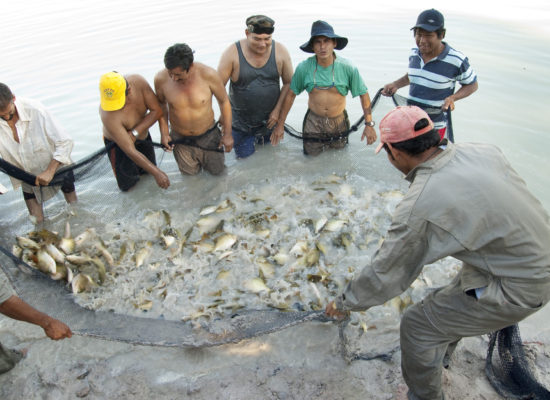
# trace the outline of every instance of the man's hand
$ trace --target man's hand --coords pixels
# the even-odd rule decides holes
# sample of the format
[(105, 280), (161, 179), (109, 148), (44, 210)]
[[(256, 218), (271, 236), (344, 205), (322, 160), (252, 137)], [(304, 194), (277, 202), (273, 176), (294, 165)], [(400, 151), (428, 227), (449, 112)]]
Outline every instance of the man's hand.
[(166, 135), (161, 135), (161, 145), (162, 145), (164, 150), (170, 152), (173, 150), (174, 146), (174, 144), (170, 144), (171, 139), (170, 136)]
[(331, 301), (326, 307), (325, 311), (326, 315), (330, 317), (338, 320), (342, 320), (348, 317), (349, 315), (349, 311), (341, 311), (336, 308), (336, 305), (334, 301)]
[(373, 144), (376, 140), (377, 139), (377, 135), (375, 130), (374, 127), (369, 126), (365, 126), (361, 139), (363, 141), (366, 137), (367, 143), (367, 145)]
[(275, 146), (276, 145), (283, 139), (284, 135), (284, 124), (277, 124), (273, 130), (270, 139), (271, 144)]
[(60, 321), (49, 316), (46, 322), (43, 327), (44, 331), (48, 337), (54, 340), (58, 340), (72, 337), (72, 333), (70, 329), (67, 325)]
[(159, 169), (158, 170), (154, 175), (157, 185), (163, 189), (165, 189), (169, 187), (170, 183), (168, 176), (164, 172)]
[(397, 92), (398, 88), (398, 87), (394, 82), (387, 84), (383, 87), (382, 94), (382, 95), (387, 96), (391, 96)]
[(224, 132), (224, 133), (221, 138), (219, 148), (223, 147), (225, 152), (228, 153), (233, 149), (233, 145), (234, 143), (233, 138), (231, 134), (231, 132)]
[(454, 111), (455, 107), (454, 101), (455, 101), (454, 97), (451, 95), (444, 100), (444, 103), (441, 108), (445, 111), (449, 109), (450, 107), (450, 111)]
[(51, 171), (47, 170), (43, 172), (36, 176), (35, 183), (36, 186), (45, 186), (49, 184), (53, 178), (55, 171)]
[(266, 123), (267, 128), (269, 129), (273, 129), (278, 122), (279, 118), (279, 110), (273, 110), (270, 114), (268, 119)]

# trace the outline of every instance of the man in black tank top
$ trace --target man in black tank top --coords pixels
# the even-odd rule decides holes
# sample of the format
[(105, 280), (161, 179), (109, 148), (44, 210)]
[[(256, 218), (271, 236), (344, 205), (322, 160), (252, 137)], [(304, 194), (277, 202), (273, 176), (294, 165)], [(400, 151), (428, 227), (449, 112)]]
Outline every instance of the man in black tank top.
[[(282, 100), (288, 91), (293, 71), (292, 63), (288, 51), (283, 45), (272, 40), (272, 34), (274, 30), (274, 20), (260, 14), (247, 18), (246, 23), (247, 27), (245, 31), (246, 38), (230, 45), (223, 54), (218, 67), (218, 72), (225, 86), (231, 78), (229, 93), (232, 110), (232, 132), (234, 140), (234, 148), (238, 158), (246, 158), (255, 152), (255, 144), (269, 142), (271, 138), (271, 131), (278, 122)], [(281, 79), (284, 85), (280, 86)]]

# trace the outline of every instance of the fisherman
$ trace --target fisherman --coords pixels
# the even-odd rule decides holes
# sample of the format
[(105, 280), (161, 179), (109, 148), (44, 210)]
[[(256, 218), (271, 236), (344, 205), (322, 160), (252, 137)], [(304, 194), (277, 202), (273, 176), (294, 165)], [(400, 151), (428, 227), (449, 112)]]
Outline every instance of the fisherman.
[[(168, 176), (156, 166), (156, 160), (149, 129), (162, 115), (162, 111), (155, 94), (149, 84), (141, 75), (135, 74), (125, 76), (115, 71), (102, 74), (99, 82), (100, 98), (100, 107), (99, 112), (103, 125), (103, 138), (106, 147), (112, 146), (109, 151), (109, 156), (115, 177), (120, 190), (127, 191), (134, 187), (139, 180), (139, 176), (147, 172), (154, 177), (159, 187), (166, 189), (170, 184)], [(161, 144), (169, 151), (169, 137), (161, 135)]]
[(301, 62), (296, 69), (290, 85), (290, 90), (284, 99), (278, 122), (272, 136), (272, 143), (277, 144), (284, 136), (284, 123), (296, 97), (305, 89), (308, 93), (308, 110), (305, 115), (303, 125), (303, 150), (306, 155), (318, 155), (326, 148), (341, 149), (348, 143), (348, 136), (350, 125), (346, 109), (346, 95), (350, 90), (353, 97), (360, 96), (362, 110), (365, 120), (365, 126), (361, 139), (366, 139), (368, 144), (374, 143), (377, 137), (374, 128), (375, 123), (372, 119), (371, 103), (367, 89), (356, 67), (351, 64), (348, 60), (336, 55), (334, 51), (343, 49), (348, 44), (348, 39), (335, 34), (333, 27), (326, 22), (318, 20), (312, 24), (310, 40), (300, 47), (304, 52), (316, 54)]
[[(58, 340), (71, 337), (72, 333), (69, 327), (62, 322), (47, 315), (37, 310), (16, 296), (7, 279), (4, 273), (0, 270), (0, 313), (14, 319), (31, 323), (40, 326), (44, 331), (48, 337), (54, 340)], [(24, 357), (25, 351), (21, 351), (6, 349), (0, 344), (0, 374), (11, 370), (20, 359)]]
[[(7, 85), (0, 83), (0, 155), (6, 161), (27, 172), (36, 175), (34, 186), (10, 176), (14, 189), (22, 186), (23, 196), (31, 218), (36, 223), (41, 223), (44, 219), (42, 203), (55, 195), (60, 188), (57, 186), (52, 187), (47, 186), (52, 180), (58, 168), (62, 165), (67, 165), (72, 163), (70, 156), (74, 142), (70, 137), (42, 104), (35, 100), (21, 98), (16, 99)], [(61, 188), (67, 203), (75, 203), (77, 199), (74, 183), (74, 177), (72, 173), (67, 173)]]
[[(233, 148), (231, 108), (229, 100), (222, 81), (216, 70), (201, 63), (194, 62), (193, 52), (187, 44), (177, 43), (167, 49), (164, 58), (165, 69), (158, 72), (155, 77), (155, 91), (163, 109), (164, 114), (160, 121), (160, 129), (162, 135), (170, 134), (171, 140), (177, 143), (173, 146), (174, 156), (182, 174), (195, 175), (203, 168), (215, 176), (221, 174), (225, 168), (223, 151), (230, 152)], [(214, 118), (214, 112), (212, 106), (212, 96), (216, 97), (220, 108), (222, 127), (221, 132)]]
[(415, 105), (393, 109), (380, 122), (380, 144), (375, 152), (384, 148), (391, 164), (405, 175), (411, 186), (397, 208), (385, 239), (370, 263), (347, 286), (341, 295), (327, 305), (326, 314), (341, 319), (347, 311), (361, 311), (383, 303), (403, 292), (418, 277), (423, 267), (449, 255), (462, 261), (462, 269), (451, 283), (430, 293), (420, 302), (407, 309), (402, 318), (400, 332), (403, 377), (409, 389), (408, 399), (443, 400), (441, 381), (442, 369), (461, 338), (486, 334), (517, 323), (542, 308), (550, 298), (550, 219), (540, 202), (530, 193), (525, 184), (496, 146), (485, 144), (454, 144), (440, 137), (428, 115)]
[[(279, 115), (283, 99), (288, 91), (293, 72), (291, 59), (287, 49), (280, 43), (272, 40), (272, 35), (274, 31), (274, 21), (269, 17), (262, 15), (254, 15), (246, 19), (245, 38), (238, 41), (228, 47), (221, 57), (218, 70), (224, 86), (231, 77), (229, 97), (232, 111), (232, 131), (235, 153), (238, 158), (244, 158), (254, 154), (256, 144), (270, 143), (273, 128), (279, 122)], [(282, 79), (282, 88), (279, 84)]]
[[(434, 9), (428, 9), (419, 14), (416, 25), (412, 28), (417, 47), (412, 49), (409, 58), (409, 72), (397, 80), (384, 86), (382, 94), (390, 97), (400, 88), (409, 85), (409, 99), (420, 104), (424, 104), (428, 107), (439, 107), (443, 110), (453, 111), (455, 107), (455, 101), (465, 98), (475, 92), (479, 88), (476, 74), (470, 65), (467, 57), (444, 42), (445, 35), (444, 18), (440, 12)], [(442, 139), (445, 135), (447, 124), (446, 113), (442, 113), (432, 120)], [(455, 85), (457, 81), (462, 86), (455, 94)]]

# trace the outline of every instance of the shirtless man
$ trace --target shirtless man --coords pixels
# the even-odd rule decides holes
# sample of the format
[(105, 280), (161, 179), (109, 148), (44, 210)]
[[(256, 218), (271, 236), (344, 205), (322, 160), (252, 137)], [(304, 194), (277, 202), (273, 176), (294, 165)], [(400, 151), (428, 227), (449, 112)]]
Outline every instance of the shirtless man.
[[(158, 186), (164, 189), (171, 185), (168, 176), (156, 166), (156, 161), (151, 137), (148, 130), (162, 115), (162, 111), (154, 92), (148, 83), (142, 76), (135, 74), (124, 76), (114, 71), (102, 75), (100, 82), (100, 90), (101, 102), (99, 111), (103, 126), (104, 143), (107, 146), (114, 142), (114, 146), (109, 150), (109, 155), (112, 166), (119, 187), (123, 192), (130, 189), (139, 181), (139, 176), (147, 172), (154, 177)], [(168, 149), (169, 136), (163, 136), (161, 130), (161, 143)]]
[[(230, 152), (233, 147), (233, 141), (231, 129), (231, 106), (221, 79), (215, 69), (194, 61), (193, 52), (187, 44), (179, 43), (167, 48), (164, 59), (165, 69), (159, 71), (155, 77), (155, 90), (163, 111), (163, 116), (159, 122), (160, 129), (163, 137), (169, 134), (173, 142), (174, 157), (182, 174), (195, 175), (203, 168), (215, 176), (221, 174), (225, 168), (224, 161), (225, 157), (223, 151)], [(221, 131), (214, 119), (214, 112), (212, 106), (212, 96), (215, 96), (220, 108), (222, 125)]]
[(372, 116), (370, 98), (365, 85), (357, 68), (344, 58), (337, 56), (334, 50), (341, 50), (347, 45), (348, 39), (335, 34), (331, 25), (324, 21), (315, 21), (312, 26), (310, 40), (300, 47), (303, 51), (315, 54), (299, 64), (294, 73), (288, 94), (284, 99), (278, 123), (273, 132), (272, 143), (277, 144), (284, 136), (284, 123), (296, 96), (305, 90), (309, 93), (308, 110), (304, 118), (303, 131), (303, 150), (306, 155), (318, 155), (327, 148), (339, 149), (344, 147), (348, 141), (347, 133), (350, 127), (349, 121), (346, 110), (346, 95), (350, 90), (353, 97), (359, 96), (365, 120), (365, 127), (361, 140), (366, 139), (369, 145), (375, 142), (376, 138)]
[(262, 144), (270, 142), (272, 130), (279, 120), (279, 115), (283, 99), (288, 91), (292, 77), (293, 71), (291, 59), (287, 49), (280, 43), (272, 40), (272, 34), (274, 30), (274, 21), (269, 17), (262, 15), (255, 15), (247, 18), (246, 23), (245, 38), (231, 44), (224, 52), (219, 62), (218, 71), (225, 86), (231, 77), (229, 95), (232, 112), (232, 134), (234, 141), (235, 154), (239, 158), (246, 158), (254, 153), (256, 144)]

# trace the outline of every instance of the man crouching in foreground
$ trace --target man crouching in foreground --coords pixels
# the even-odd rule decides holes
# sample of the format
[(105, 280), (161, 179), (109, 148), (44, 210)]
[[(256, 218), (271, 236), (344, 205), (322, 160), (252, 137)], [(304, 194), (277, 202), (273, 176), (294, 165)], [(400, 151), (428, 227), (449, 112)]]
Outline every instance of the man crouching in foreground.
[[(124, 76), (114, 71), (104, 74), (100, 79), (100, 93), (101, 99), (99, 112), (103, 125), (103, 136), (106, 147), (114, 142), (114, 146), (109, 150), (109, 156), (119, 188), (123, 191), (129, 191), (139, 180), (139, 176), (147, 172), (154, 177), (158, 186), (165, 189), (170, 185), (168, 176), (156, 166), (155, 154), (149, 129), (163, 114), (154, 92), (146, 80), (141, 75), (135, 74)], [(168, 148), (169, 136), (161, 137), (162, 144)]]
[[(224, 162), (225, 157), (223, 151), (230, 152), (233, 148), (231, 107), (225, 88), (216, 70), (201, 63), (194, 62), (193, 52), (187, 44), (179, 43), (168, 48), (165, 54), (164, 63), (166, 68), (157, 73), (155, 77), (155, 90), (164, 114), (159, 123), (162, 136), (169, 133), (175, 144), (173, 148), (174, 156), (182, 174), (195, 175), (203, 168), (215, 176), (222, 173), (225, 167)], [(214, 118), (214, 112), (212, 108), (212, 98), (213, 94), (218, 101), (223, 123), (221, 132)]]
[(444, 139), (440, 144), (440, 137), (428, 115), (417, 106), (399, 107), (388, 113), (380, 123), (381, 142), (376, 151), (384, 148), (391, 164), (405, 175), (410, 184), (409, 190), (396, 209), (386, 238), (367, 266), (348, 285), (344, 292), (326, 307), (326, 314), (342, 319), (344, 311), (360, 311), (381, 304), (403, 292), (418, 277), (423, 267), (449, 255), (463, 262), (462, 268), (451, 283), (430, 293), (420, 302), (410, 307), (403, 315), (400, 330), (403, 377), (409, 389), (408, 399), (439, 400), (444, 398), (441, 385), (443, 359), (450, 356), (461, 338), (482, 335), (513, 325), (542, 308), (550, 300), (550, 218), (541, 204), (530, 192), (498, 148), (490, 144), (451, 143)]

